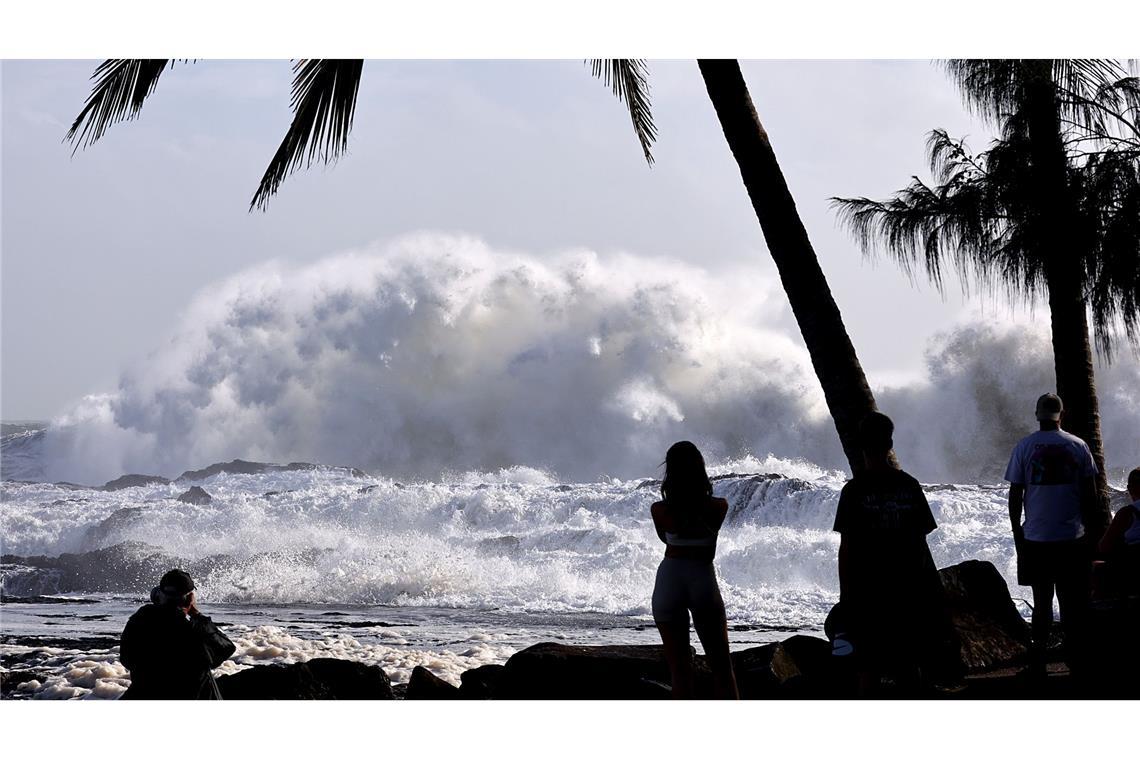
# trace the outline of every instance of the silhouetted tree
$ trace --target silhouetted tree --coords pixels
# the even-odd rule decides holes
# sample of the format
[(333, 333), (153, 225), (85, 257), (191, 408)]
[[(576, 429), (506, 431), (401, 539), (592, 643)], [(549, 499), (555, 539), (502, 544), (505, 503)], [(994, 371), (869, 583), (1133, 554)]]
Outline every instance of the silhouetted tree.
[(1140, 335), (1140, 83), (1114, 61), (951, 61), (946, 65), (972, 107), (999, 126), (1001, 138), (977, 156), (943, 130), (932, 131), (927, 144), (934, 186), (915, 180), (889, 200), (833, 199), (866, 254), (882, 247), (912, 275), (918, 262), (941, 290), (943, 265), (954, 267), (966, 285), (972, 279), (986, 289), (1003, 288), (1013, 300), (1046, 296), (1050, 309), (1057, 389), (1067, 405), (1064, 427), (1088, 442), (1101, 473), (1099, 485), (1106, 517), (1108, 497), (1087, 315), (1090, 306), (1097, 346), (1105, 361), (1112, 360), (1114, 330), (1119, 324), (1134, 347)]

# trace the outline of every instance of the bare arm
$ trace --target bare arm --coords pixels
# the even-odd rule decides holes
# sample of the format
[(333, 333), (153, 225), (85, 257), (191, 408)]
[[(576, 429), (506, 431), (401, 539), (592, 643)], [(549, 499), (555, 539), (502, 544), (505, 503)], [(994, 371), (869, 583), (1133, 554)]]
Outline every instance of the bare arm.
[(1105, 514), (1102, 510), (1097, 490), (1095, 477), (1086, 477), (1081, 479), (1080, 484), (1081, 508), (1082, 522), (1085, 528), (1086, 534), (1091, 536), (1095, 540), (1100, 540), (1103, 536), (1106, 529), (1105, 520)]
[(661, 542), (667, 544), (664, 528), (662, 524), (662, 511), (665, 505), (661, 502), (655, 502), (651, 508), (651, 515), (656, 532)]
[(1136, 518), (1134, 509), (1123, 508), (1118, 510), (1110, 525), (1097, 546), (1097, 551), (1103, 555), (1112, 554), (1123, 542), (1123, 536)]
[(841, 600), (845, 595), (845, 591), (849, 583), (850, 569), (849, 547), (846, 536), (841, 534), (840, 544), (837, 559), (837, 566), (839, 579)]
[(1021, 484), (1011, 484), (1008, 497), (1008, 504), (1011, 527), (1015, 539), (1022, 539), (1024, 534), (1021, 520), (1024, 503), (1025, 486)]

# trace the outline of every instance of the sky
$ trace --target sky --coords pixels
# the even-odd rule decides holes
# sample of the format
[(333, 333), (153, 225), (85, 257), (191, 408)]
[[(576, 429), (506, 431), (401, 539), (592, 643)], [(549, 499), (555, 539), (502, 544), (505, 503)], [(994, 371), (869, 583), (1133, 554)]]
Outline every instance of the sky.
[[(706, 269), (713, 275), (746, 266), (775, 275), (762, 235), (694, 61), (650, 61), (653, 109), (659, 132), (653, 167), (646, 165), (623, 107), (580, 61), (367, 61), (348, 153), (334, 165), (292, 175), (265, 212), (248, 212), (249, 200), (290, 119), (288, 61), (201, 61), (167, 70), (138, 120), (114, 126), (102, 141), (73, 155), (63, 135), (84, 102), (97, 61), (5, 61), (2, 65), (2, 206), (0, 415), (5, 419), (48, 419), (82, 395), (113, 390), (124, 367), (162, 347), (195, 295), (222, 279), (270, 260), (301, 266), (343, 251), (423, 230), (472, 235), (498, 248), (549, 257), (569, 248), (670, 258)], [(968, 115), (948, 78), (930, 61), (745, 61), (746, 80), (872, 386), (903, 382), (920, 376), (928, 339), (964, 319), (1025, 320), (1026, 312), (996, 300), (964, 299), (953, 277), (941, 297), (924, 279), (912, 284), (890, 260), (866, 261), (829, 206), (830, 196), (885, 197), (925, 171), (925, 135), (939, 126), (984, 148), (991, 131)], [(786, 307), (778, 322), (798, 342), (794, 319)]]

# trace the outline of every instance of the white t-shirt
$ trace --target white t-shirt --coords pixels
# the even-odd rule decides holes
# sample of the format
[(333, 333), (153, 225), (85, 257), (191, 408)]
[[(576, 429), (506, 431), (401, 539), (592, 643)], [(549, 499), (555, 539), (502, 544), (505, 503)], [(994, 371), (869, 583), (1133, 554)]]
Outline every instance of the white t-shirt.
[(1080, 509), (1080, 483), (1082, 478), (1095, 477), (1097, 470), (1091, 452), (1083, 440), (1062, 430), (1037, 431), (1022, 439), (1013, 450), (1005, 475), (1008, 482), (1025, 486), (1024, 513), (1024, 536), (1029, 541), (1060, 541), (1077, 539), (1084, 535)]

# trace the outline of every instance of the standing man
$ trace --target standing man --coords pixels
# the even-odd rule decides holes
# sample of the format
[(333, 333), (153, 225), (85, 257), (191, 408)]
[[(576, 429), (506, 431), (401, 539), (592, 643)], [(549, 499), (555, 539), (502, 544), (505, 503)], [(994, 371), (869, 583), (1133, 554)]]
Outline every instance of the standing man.
[(131, 684), (122, 699), (221, 699), (211, 671), (234, 653), (236, 647), (207, 616), (201, 614), (196, 607), (195, 586), (190, 575), (180, 569), (173, 569), (163, 575), (158, 586), (151, 590), (151, 602), (134, 613), (128, 621), (121, 637), (120, 659), (131, 674)]
[(946, 610), (943, 587), (925, 537), (937, 527), (920, 483), (892, 463), (890, 456), (893, 446), (893, 422), (884, 413), (872, 412), (859, 424), (859, 439), (866, 467), (841, 490), (833, 529), (841, 535), (838, 557), (840, 603), (833, 611), (831, 625), (853, 646), (860, 696), (876, 692), (882, 675), (888, 674), (914, 688), (922, 681), (953, 680), (958, 656), (957, 642)]
[(1009, 514), (1018, 557), (1018, 583), (1032, 587), (1033, 599), (1032, 629), (1034, 669), (1044, 668), (1044, 654), (1053, 618), (1053, 598), (1056, 591), (1065, 638), (1066, 659), (1072, 668), (1074, 659), (1080, 659), (1090, 591), (1091, 545), (1100, 526), (1092, 520), (1097, 501), (1095, 481), (1097, 469), (1089, 448), (1084, 441), (1060, 428), (1063, 411), (1062, 399), (1048, 392), (1038, 399), (1035, 413), (1041, 429), (1020, 441), (1013, 450), (1005, 475), (1010, 485), (1008, 500)]

